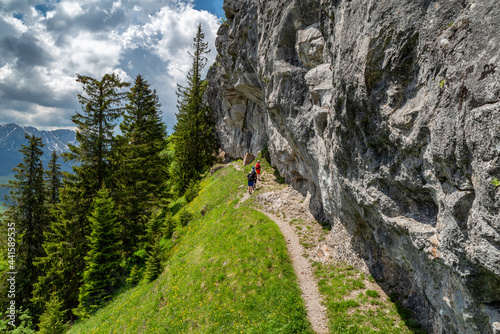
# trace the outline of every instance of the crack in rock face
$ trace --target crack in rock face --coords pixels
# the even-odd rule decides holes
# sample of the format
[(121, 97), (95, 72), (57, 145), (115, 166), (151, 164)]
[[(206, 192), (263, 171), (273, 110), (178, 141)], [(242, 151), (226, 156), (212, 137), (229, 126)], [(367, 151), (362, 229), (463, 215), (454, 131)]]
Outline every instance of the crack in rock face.
[(500, 333), (500, 188), (490, 182), (500, 175), (500, 7), (497, 0), (467, 0), (433, 1), (291, 0), (274, 1), (226, 0), (224, 4), (227, 22), (220, 27), (216, 43), (219, 56), (209, 72), (206, 98), (214, 115), (220, 144), (229, 157), (243, 158), (246, 153), (255, 154), (267, 146), (272, 164), (295, 189), (310, 196), (309, 209), (318, 220), (332, 225), (346, 236), (367, 269), (375, 278), (383, 280), (404, 299), (404, 305), (412, 309), (430, 333)]

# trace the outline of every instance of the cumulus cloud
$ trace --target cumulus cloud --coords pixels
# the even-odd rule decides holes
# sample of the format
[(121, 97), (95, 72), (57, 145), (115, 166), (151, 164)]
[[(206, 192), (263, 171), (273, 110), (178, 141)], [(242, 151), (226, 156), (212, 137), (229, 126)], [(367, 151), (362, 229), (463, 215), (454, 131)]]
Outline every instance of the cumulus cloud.
[(148, 0), (139, 2), (131, 0), (46, 0), (33, 5), (33, 1), (15, 0), (3, 0), (0, 6), (0, 122), (11, 122), (48, 128), (73, 126), (69, 117), (79, 108), (75, 94), (82, 89), (75, 80), (77, 73), (98, 78), (109, 72), (118, 73), (122, 79), (132, 82), (136, 74), (142, 74), (159, 94), (165, 121), (170, 129), (175, 121), (176, 90), (177, 84), (184, 85), (191, 62), (187, 52), (196, 33), (197, 25), (201, 23), (211, 50), (208, 63), (212, 63), (215, 57), (214, 42), (219, 21), (215, 15), (203, 10), (195, 10), (193, 1), (172, 0), (168, 1)]

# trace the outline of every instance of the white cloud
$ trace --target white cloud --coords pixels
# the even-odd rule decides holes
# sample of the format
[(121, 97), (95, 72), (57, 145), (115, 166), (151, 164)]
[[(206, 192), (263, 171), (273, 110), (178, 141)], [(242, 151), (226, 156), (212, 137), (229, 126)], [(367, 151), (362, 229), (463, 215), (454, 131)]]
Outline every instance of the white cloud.
[[(70, 66), (69, 70), (76, 73), (83, 74), (87, 74), (93, 76), (101, 77), (106, 73), (119, 64), (122, 48), (113, 40), (104, 38), (108, 36), (100, 36), (87, 32), (83, 32), (70, 40), (68, 47), (59, 50), (60, 58), (66, 60), (66, 64)], [(65, 65), (60, 63), (58, 65)]]
[[(175, 119), (176, 83), (185, 84), (187, 72), (192, 64), (187, 52), (200, 22), (205, 33), (205, 40), (210, 43), (209, 66), (215, 57), (214, 42), (218, 25), (216, 16), (208, 12), (195, 10), (191, 1), (172, 0), (168, 1), (147, 0), (139, 2), (131, 0), (109, 0), (92, 2), (87, 0), (63, 0), (59, 2), (46, 3), (45, 11), (37, 10), (27, 2), (11, 3), (7, 6), (0, 5), (0, 44), (0, 106), (0, 122), (16, 120), (27, 125), (42, 125), (46, 127), (68, 126), (72, 114), (81, 107), (76, 102), (76, 93), (82, 89), (75, 80), (77, 73), (99, 78), (106, 73), (116, 72), (123, 80), (131, 82), (138, 73), (143, 74), (158, 94), (163, 105), (164, 117), (170, 128)], [(22, 18), (17, 20), (18, 15), (22, 9)]]
[(14, 31), (19, 35), (27, 31), (29, 29), (23, 24), (22, 20), (19, 19), (12, 16), (6, 16), (2, 15), (2, 19), (9, 25), (14, 28)]
[[(164, 7), (158, 13), (151, 17), (151, 22), (141, 27), (137, 26), (131, 26), (122, 36), (123, 45), (131, 49), (135, 49), (139, 47), (150, 50), (160, 58), (165, 64), (168, 76), (174, 81), (168, 86), (176, 86), (176, 83), (184, 84), (186, 79), (186, 75), (191, 65), (191, 59), (188, 54), (195, 35), (196, 35), (198, 23), (202, 23), (202, 28), (205, 33), (205, 41), (212, 41), (212, 49), (218, 27), (217, 17), (205, 11), (198, 11), (189, 6), (184, 5), (179, 8)], [(208, 54), (210, 64), (215, 57), (215, 51)]]
[(84, 11), (78, 2), (69, 1), (65, 1), (60, 3), (60, 10), (71, 18), (74, 18), (83, 14), (84, 14)]
[[(0, 81), (5, 81), (9, 79), (14, 77), (14, 67), (12, 64), (8, 63), (7, 64), (1, 67), (0, 68)], [(0, 92), (1, 94), (1, 90)]]

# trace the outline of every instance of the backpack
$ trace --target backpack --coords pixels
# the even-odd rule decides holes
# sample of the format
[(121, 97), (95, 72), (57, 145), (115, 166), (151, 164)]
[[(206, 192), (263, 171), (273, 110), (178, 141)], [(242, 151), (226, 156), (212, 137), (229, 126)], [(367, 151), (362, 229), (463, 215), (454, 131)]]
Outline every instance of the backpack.
[(253, 180), (253, 176), (252, 173), (250, 173), (247, 175), (247, 179), (248, 181), (252, 181)]

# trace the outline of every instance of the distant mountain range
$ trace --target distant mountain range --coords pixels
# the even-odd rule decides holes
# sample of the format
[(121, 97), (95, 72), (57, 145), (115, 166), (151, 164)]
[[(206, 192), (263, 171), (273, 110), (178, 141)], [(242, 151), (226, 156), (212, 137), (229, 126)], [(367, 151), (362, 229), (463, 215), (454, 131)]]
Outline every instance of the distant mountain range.
[[(27, 141), (25, 137), (25, 133), (41, 137), (44, 145), (43, 149), (44, 153), (42, 159), (46, 167), (52, 151), (56, 151), (58, 154), (69, 151), (68, 144), (72, 144), (76, 143), (76, 132), (72, 130), (62, 129), (49, 131), (43, 130), (39, 130), (34, 127), (28, 126), (22, 126), (12, 123), (0, 125), (0, 176), (12, 174), (12, 169), (22, 161), (22, 155), (19, 150), (23, 144), (26, 145)], [(67, 171), (71, 170), (71, 165), (66, 163), (60, 158), (61, 169)]]

